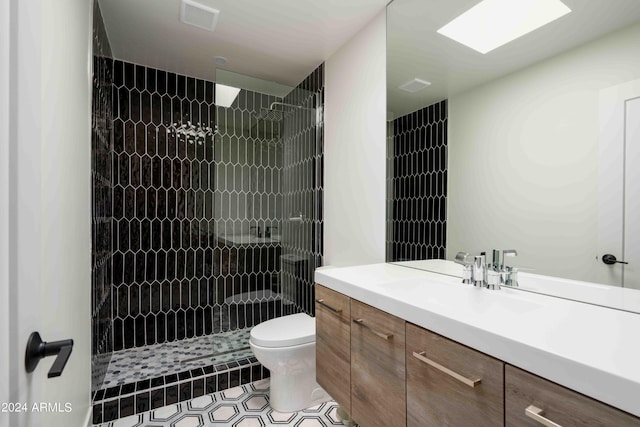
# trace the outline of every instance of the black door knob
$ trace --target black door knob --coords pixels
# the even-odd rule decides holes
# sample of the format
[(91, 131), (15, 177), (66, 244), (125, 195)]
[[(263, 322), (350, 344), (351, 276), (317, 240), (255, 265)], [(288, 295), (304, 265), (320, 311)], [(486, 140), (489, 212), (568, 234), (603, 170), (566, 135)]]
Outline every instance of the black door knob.
[(25, 365), (26, 371), (30, 373), (34, 371), (38, 363), (42, 358), (50, 356), (57, 356), (51, 368), (48, 373), (48, 378), (56, 377), (61, 375), (72, 351), (73, 345), (73, 339), (51, 342), (43, 342), (38, 332), (33, 332), (28, 339), (25, 355)]
[(611, 254), (606, 254), (602, 256), (602, 260), (605, 264), (610, 265), (612, 265), (616, 263), (627, 264), (628, 264), (628, 262), (622, 261), (618, 261), (615, 255)]

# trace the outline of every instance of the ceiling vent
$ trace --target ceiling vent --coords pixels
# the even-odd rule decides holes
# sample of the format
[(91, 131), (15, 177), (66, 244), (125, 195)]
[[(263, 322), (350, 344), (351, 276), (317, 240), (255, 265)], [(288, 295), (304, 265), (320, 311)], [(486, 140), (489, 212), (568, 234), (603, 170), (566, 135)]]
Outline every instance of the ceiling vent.
[(417, 92), (431, 85), (431, 83), (417, 78), (415, 78), (399, 86), (399, 89), (412, 93)]
[(180, 19), (183, 23), (190, 25), (209, 31), (214, 31), (219, 17), (219, 10), (200, 4), (192, 0), (182, 0)]

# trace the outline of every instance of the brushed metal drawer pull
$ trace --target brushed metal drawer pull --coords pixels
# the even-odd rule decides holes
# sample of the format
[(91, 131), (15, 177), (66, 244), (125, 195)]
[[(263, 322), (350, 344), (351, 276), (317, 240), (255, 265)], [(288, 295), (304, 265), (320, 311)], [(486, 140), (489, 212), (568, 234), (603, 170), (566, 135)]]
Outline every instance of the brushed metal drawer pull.
[(426, 357), (424, 352), (417, 353), (413, 351), (413, 356), (423, 362), (458, 380), (468, 386), (474, 388), (481, 383), (481, 378), (469, 378), (465, 377)]
[(322, 306), (328, 309), (334, 313), (339, 314), (342, 312), (342, 309), (337, 309), (332, 307), (324, 302), (324, 299), (316, 299), (315, 301)]
[(366, 324), (365, 324), (363, 319), (353, 319), (353, 322), (363, 327), (373, 333), (379, 337), (384, 339), (388, 341), (392, 339), (393, 338), (393, 334), (388, 334), (376, 331)]
[(545, 411), (533, 405), (529, 405), (525, 410), (525, 415), (530, 418), (538, 422), (538, 423), (547, 427), (562, 427), (561, 425), (554, 422), (543, 416)]

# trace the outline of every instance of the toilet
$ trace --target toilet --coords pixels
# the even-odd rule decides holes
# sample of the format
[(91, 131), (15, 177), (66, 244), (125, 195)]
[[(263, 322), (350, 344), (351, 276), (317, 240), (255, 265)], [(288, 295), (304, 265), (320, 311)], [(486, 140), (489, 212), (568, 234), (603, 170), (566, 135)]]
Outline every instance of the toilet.
[(315, 324), (315, 318), (303, 313), (284, 316), (266, 321), (252, 328), (250, 334), (250, 346), (257, 360), (265, 367), (270, 370), (270, 403), (272, 408), (280, 412), (296, 412), (330, 400), (330, 396), (316, 383)]

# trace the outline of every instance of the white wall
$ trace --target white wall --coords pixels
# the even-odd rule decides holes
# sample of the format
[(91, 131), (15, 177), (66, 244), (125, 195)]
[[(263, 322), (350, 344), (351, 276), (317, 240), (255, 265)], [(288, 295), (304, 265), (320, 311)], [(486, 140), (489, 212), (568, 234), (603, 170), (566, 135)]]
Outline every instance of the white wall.
[(385, 185), (386, 153), (385, 143), (386, 127), (386, 9), (328, 59), (325, 64), (324, 205), (324, 264), (339, 266), (381, 262), (385, 262)]
[(452, 259), (458, 251), (479, 252), (484, 250), (514, 248), (519, 251), (519, 258), (514, 265), (535, 267), (537, 273), (587, 280), (591, 279), (597, 266), (598, 175), (599, 93), (601, 89), (640, 77), (640, 24), (623, 30), (463, 94), (449, 98), (449, 156), (448, 161), (449, 173), (447, 258)]

